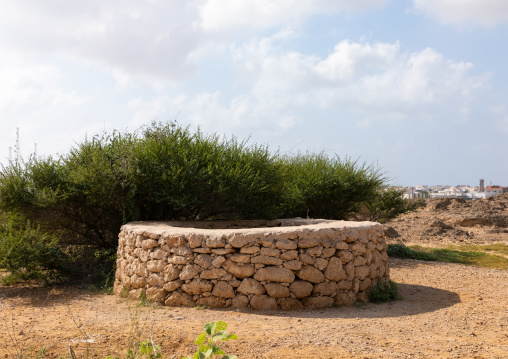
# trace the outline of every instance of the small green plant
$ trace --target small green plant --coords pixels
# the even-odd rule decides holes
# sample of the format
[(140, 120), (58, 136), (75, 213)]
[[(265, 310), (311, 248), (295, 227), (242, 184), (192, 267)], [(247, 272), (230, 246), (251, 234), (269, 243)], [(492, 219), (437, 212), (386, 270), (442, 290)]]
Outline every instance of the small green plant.
[(382, 303), (397, 300), (401, 300), (402, 298), (398, 293), (398, 284), (390, 280), (388, 283), (384, 282), (380, 282), (374, 287), (369, 291), (368, 296), (370, 302), (377, 303)]
[(225, 341), (230, 340), (237, 339), (236, 335), (226, 333), (227, 323), (221, 321), (204, 324), (204, 331), (195, 340), (195, 344), (199, 347), (195, 354), (191, 357), (184, 357), (181, 359), (197, 359), (212, 358), (216, 355), (224, 355), (221, 359), (235, 359), (238, 357), (234, 355), (226, 355), (216, 343), (219, 340)]

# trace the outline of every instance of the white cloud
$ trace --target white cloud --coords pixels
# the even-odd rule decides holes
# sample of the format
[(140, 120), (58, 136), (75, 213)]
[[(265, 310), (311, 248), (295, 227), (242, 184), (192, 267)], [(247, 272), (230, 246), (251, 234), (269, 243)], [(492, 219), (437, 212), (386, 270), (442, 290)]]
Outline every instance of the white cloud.
[(203, 29), (210, 31), (229, 31), (241, 28), (251, 28), (262, 29), (277, 26), (291, 26), (302, 22), (310, 16), (315, 14), (328, 15), (343, 11), (362, 11), (385, 6), (389, 0), (357, 0), (353, 1), (347, 0), (240, 0), (209, 0), (201, 6), (200, 11), (201, 19), (200, 23)]
[(508, 1), (504, 0), (412, 0), (416, 9), (436, 18), (442, 23), (447, 24), (475, 23), (485, 27), (490, 28), (504, 22), (508, 22)]
[[(332, 53), (323, 58), (317, 56), (291, 52), (284, 52), (277, 48), (270, 47), (270, 40), (260, 40), (258, 46), (250, 44), (243, 48), (236, 49), (234, 58), (238, 66), (243, 66), (245, 72), (254, 83), (252, 93), (259, 101), (270, 102), (277, 101), (280, 108), (313, 107), (328, 109), (343, 107), (374, 118), (398, 120), (410, 117), (416, 113), (420, 115), (429, 114), (439, 117), (442, 111), (452, 111), (457, 118), (467, 119), (468, 109), (480, 89), (484, 89), (489, 85), (488, 76), (478, 77), (472, 76), (473, 64), (448, 60), (435, 50), (429, 48), (413, 53), (402, 53), (399, 43), (377, 43), (373, 44), (344, 41), (337, 44)], [(363, 125), (371, 122), (364, 119)]]

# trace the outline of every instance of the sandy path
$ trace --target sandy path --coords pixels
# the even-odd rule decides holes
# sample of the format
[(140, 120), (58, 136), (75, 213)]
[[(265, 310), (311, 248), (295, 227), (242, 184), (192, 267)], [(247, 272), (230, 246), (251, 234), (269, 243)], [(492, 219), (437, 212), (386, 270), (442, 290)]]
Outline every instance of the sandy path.
[[(238, 340), (225, 343), (225, 351), (243, 358), (508, 358), (508, 272), (470, 267), (461, 265), (396, 259), (391, 259), (391, 277), (398, 283), (404, 300), (380, 305), (369, 304), (358, 307), (346, 307), (307, 311), (263, 313), (187, 308), (135, 308), (134, 303), (112, 296), (108, 296), (74, 288), (57, 288), (44, 306), (31, 333), (27, 335), (27, 324), (34, 320), (49, 289), (28, 287), (0, 287), (0, 299), (3, 306), (2, 316), (19, 340), (26, 340), (25, 345), (37, 348), (48, 345), (49, 359), (68, 353), (68, 344), (72, 342), (78, 358), (86, 358), (85, 344), (79, 341), (85, 331), (91, 334), (93, 342), (89, 344), (89, 358), (118, 352), (119, 348), (124, 348), (133, 325), (133, 317), (147, 320), (144, 337), (149, 337), (149, 328), (152, 324), (155, 341), (161, 344), (165, 354), (190, 355), (194, 347), (193, 340), (205, 323), (215, 320), (227, 321), (229, 331), (238, 335)], [(0, 358), (14, 357), (12, 344), (0, 346)], [(0, 342), (9, 344), (11, 340), (4, 324), (0, 327)]]

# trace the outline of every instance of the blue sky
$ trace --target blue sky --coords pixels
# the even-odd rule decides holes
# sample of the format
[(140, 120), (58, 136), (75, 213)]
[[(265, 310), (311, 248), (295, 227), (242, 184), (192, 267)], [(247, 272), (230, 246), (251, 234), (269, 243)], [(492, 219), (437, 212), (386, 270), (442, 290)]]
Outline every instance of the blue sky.
[(105, 130), (133, 131), (153, 121), (177, 121), (191, 127), (268, 145), (274, 151), (286, 152), (309, 151), (351, 157), (384, 168), (394, 185), (439, 184), (478, 184), (479, 177), (498, 185), (508, 185), (508, 45), (508, 1), (502, 0), (167, 0), (91, 0), (87, 1), (39, 0), (16, 1), (0, 0), (0, 161), (5, 164), (16, 139), (16, 127), (20, 129), (21, 154), (26, 157), (33, 152), (35, 142), (40, 156), (64, 154), (77, 142)]

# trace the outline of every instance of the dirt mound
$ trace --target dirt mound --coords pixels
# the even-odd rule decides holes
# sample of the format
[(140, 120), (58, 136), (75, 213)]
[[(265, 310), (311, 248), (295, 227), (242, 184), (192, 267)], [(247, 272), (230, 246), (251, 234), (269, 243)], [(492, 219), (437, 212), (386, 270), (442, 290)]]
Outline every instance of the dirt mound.
[[(471, 200), (448, 198), (436, 198), (428, 200), (425, 207), (421, 208), (416, 211), (402, 215), (386, 224), (390, 233), (388, 241), (397, 242), (439, 245), (460, 244), (484, 244), (501, 242), (508, 243), (508, 194), (502, 194), (485, 199), (477, 200)], [(396, 231), (397, 235), (392, 231)]]

